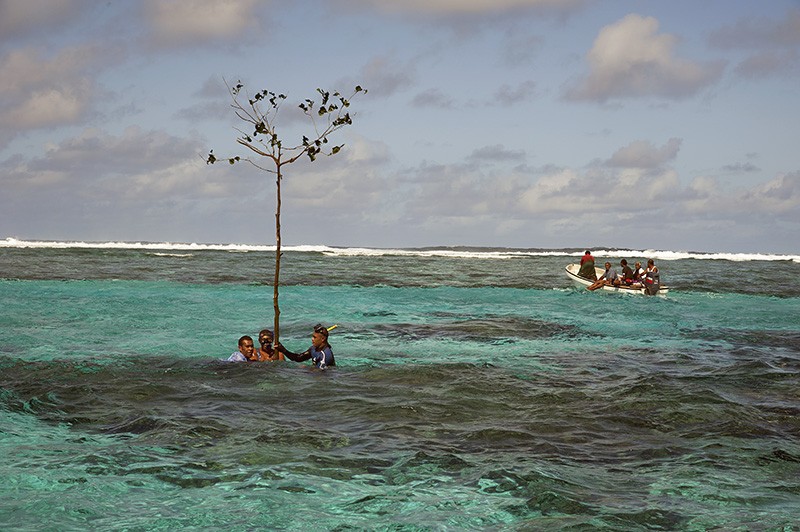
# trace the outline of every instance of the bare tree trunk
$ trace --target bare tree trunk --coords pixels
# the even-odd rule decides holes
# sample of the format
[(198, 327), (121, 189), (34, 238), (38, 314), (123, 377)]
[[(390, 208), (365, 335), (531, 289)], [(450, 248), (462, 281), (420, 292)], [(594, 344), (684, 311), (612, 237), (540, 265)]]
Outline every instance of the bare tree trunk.
[(281, 226), (280, 222), (281, 210), (281, 184), (282, 178), (281, 165), (277, 164), (277, 188), (276, 227), (276, 248), (275, 265), (274, 288), (273, 298), (274, 314), (274, 341), (276, 346), (279, 341), (280, 327), (279, 290), (280, 267), (281, 257)]

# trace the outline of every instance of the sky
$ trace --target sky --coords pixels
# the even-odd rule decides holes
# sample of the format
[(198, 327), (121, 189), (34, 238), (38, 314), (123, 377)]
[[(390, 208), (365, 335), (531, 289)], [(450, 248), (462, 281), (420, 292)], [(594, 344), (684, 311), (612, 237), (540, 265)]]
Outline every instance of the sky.
[(620, 248), (715, 252), (798, 253), (800, 229), (800, 0), (651, 0), (263, 0), (97, 1), (89, 0), (0, 0), (0, 238), (69, 241), (130, 241), (271, 244), (275, 242), (275, 176), (247, 163), (206, 165), (209, 150), (219, 157), (248, 155), (235, 141), (244, 125), (234, 114), (226, 84), (243, 83), (247, 95), (264, 89), (287, 95), (274, 123), (288, 146), (315, 130), (297, 106), (321, 89), (349, 94), (357, 84), (369, 90), (351, 99), (353, 123), (332, 135), (332, 144), (345, 144), (338, 155), (283, 166), (281, 230), (284, 244), (377, 247), (471, 246), (526, 248)]

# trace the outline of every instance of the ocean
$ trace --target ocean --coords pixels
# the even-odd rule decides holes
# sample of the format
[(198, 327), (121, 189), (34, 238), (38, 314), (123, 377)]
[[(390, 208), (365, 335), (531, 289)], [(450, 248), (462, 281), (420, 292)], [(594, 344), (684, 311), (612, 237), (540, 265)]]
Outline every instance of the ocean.
[(584, 249), (497, 249), (475, 248), (376, 249), (303, 246), (284, 248), (281, 294), (281, 342), (295, 352), (308, 348), (313, 324), (338, 325), (329, 335), (338, 366), (320, 373), (301, 363), (224, 363), (240, 336), (271, 327), (274, 248), (267, 246), (152, 243), (38, 242), (0, 239), (0, 529), (7, 530), (632, 530), (800, 530), (800, 255), (733, 254), (592, 248), (599, 262), (654, 259), (670, 292), (665, 298), (582, 291), (570, 285), (563, 267), (580, 259)]

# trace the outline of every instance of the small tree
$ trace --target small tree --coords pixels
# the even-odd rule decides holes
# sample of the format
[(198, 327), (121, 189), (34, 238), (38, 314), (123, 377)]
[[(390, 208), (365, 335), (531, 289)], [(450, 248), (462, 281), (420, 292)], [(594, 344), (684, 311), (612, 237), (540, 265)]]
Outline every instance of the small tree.
[[(234, 87), (226, 84), (232, 99), (231, 106), (239, 119), (249, 124), (248, 131), (236, 128), (240, 135), (236, 141), (260, 158), (255, 160), (248, 156), (244, 157), (237, 156), (219, 159), (210, 150), (206, 164), (213, 164), (220, 160), (226, 160), (231, 164), (246, 161), (261, 170), (275, 175), (277, 199), (275, 219), (276, 240), (275, 270), (273, 287), (274, 325), (274, 341), (278, 344), (280, 331), (279, 287), (281, 259), (281, 186), (283, 178), (283, 167), (306, 155), (313, 163), (319, 155), (331, 156), (340, 152), (344, 144), (328, 147), (328, 137), (340, 129), (353, 123), (349, 113), (350, 101), (355, 95), (367, 91), (358, 85), (348, 98), (337, 92), (331, 93), (318, 88), (318, 99), (306, 99), (298, 106), (310, 120), (313, 130), (311, 135), (303, 135), (301, 141), (288, 147), (277, 133), (276, 120), (282, 103), (288, 97), (264, 89), (251, 97), (245, 91), (244, 85), (239, 81)], [(257, 161), (266, 161), (266, 165)]]

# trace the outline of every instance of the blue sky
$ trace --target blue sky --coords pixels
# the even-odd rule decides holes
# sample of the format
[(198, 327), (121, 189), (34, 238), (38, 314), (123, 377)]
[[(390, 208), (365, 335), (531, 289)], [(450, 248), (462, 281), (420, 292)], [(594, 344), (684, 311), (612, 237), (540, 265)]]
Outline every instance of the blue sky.
[(222, 1), (218, 0), (151, 1), (3, 0), (0, 9), (0, 238), (196, 242), (271, 244), (274, 240), (274, 178), (247, 164), (206, 166), (204, 154), (237, 155), (237, 126), (222, 79), (289, 95), (277, 123), (288, 139), (298, 139), (311, 127), (299, 120), (296, 104), (316, 94), (316, 87), (345, 92), (360, 83), (370, 92), (353, 100), (354, 123), (332, 139), (346, 147), (338, 156), (287, 166), (284, 185), (283, 244), (389, 247), (452, 245), (559, 248), (606, 246), (670, 250), (795, 253), (800, 229), (800, 3), (796, 0), (745, 1), (437, 0)]

